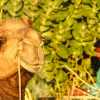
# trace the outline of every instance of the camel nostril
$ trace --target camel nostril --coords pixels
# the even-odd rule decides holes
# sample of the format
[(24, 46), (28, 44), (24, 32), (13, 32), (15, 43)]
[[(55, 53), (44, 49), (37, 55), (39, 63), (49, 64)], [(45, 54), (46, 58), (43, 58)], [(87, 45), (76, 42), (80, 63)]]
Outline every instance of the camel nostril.
[(6, 41), (7, 40), (6, 37), (0, 37), (0, 49), (2, 46)]

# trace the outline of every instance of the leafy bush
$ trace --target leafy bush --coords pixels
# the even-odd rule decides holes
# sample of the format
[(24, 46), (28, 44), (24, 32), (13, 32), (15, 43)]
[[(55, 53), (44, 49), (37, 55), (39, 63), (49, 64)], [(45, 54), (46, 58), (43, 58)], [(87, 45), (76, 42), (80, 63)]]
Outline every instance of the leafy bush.
[(95, 55), (95, 49), (94, 44), (99, 38), (100, 40), (100, 0), (14, 0), (16, 1), (10, 0), (0, 0), (0, 17), (1, 19), (14, 17), (19, 18), (23, 16), (27, 16), (28, 18), (32, 20), (34, 29), (41, 33), (41, 35), (43, 39), (43, 48), (45, 56), (45, 62), (43, 67), (39, 73), (37, 73), (41, 78), (41, 79), (45, 80), (46, 84), (50, 84), (48, 86), (52, 87), (55, 93), (60, 93), (63, 95), (68, 95), (69, 88), (74, 85), (80, 87), (85, 84), (87, 85), (95, 82), (95, 76), (92, 76), (93, 73), (91, 67), (91, 57)]

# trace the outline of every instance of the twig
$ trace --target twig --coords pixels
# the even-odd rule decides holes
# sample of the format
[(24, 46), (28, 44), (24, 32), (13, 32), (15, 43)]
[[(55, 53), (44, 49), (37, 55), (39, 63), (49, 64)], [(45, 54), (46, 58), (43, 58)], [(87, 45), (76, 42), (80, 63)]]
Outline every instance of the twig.
[(86, 72), (90, 77), (94, 85), (95, 81), (94, 80), (88, 71), (86, 69)]
[(25, 99), (26, 100), (32, 100), (32, 96), (28, 88), (26, 88), (25, 92), (26, 90)]
[(20, 66), (20, 58), (18, 56), (18, 78), (19, 90), (19, 100), (21, 100), (21, 79)]
[(82, 100), (100, 100), (100, 98), (97, 98), (93, 96), (65, 96), (64, 95), (63, 100), (77, 100), (75, 99)]
[[(66, 65), (64, 66), (71, 72), (81, 81), (86, 85), (95, 89), (96, 89), (96, 88), (92, 86), (86, 82), (77, 75), (77, 73), (76, 73), (70, 68)], [(100, 98), (99, 98), (95, 96), (92, 96), (98, 99), (96, 100), (99, 100)], [(87, 93), (90, 97), (91, 95)], [(99, 89), (97, 89), (97, 90), (98, 90)]]

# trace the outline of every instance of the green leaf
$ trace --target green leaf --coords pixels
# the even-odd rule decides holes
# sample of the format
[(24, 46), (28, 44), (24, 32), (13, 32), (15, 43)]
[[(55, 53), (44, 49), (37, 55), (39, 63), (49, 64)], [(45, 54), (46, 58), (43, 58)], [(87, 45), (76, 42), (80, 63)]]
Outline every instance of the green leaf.
[(92, 2), (92, 0), (83, 0), (83, 3), (87, 4), (91, 4)]
[(91, 18), (95, 18), (95, 12), (94, 12), (92, 7), (91, 9), (91, 7), (87, 5), (83, 5), (82, 8), (76, 10), (75, 15), (76, 19), (78, 16), (78, 18), (82, 16), (88, 17)]
[(40, 76), (36, 75), (28, 82), (28, 86), (27, 84), (25, 91), (26, 89), (30, 89), (29, 90), (32, 96), (33, 99), (34, 97), (34, 100), (37, 100), (38, 97), (44, 97), (53, 96), (54, 95), (54, 91), (52, 87), (46, 83), (43, 79), (40, 78)]
[(83, 49), (86, 53), (87, 54), (91, 56), (94, 56), (95, 54), (95, 47), (92, 45), (95, 43), (91, 43), (91, 42), (87, 44), (86, 44)]
[(56, 74), (56, 78), (55, 76), (57, 82), (59, 83), (60, 82), (64, 82), (62, 81), (66, 80), (66, 73), (61, 70), (58, 70)]
[(97, 4), (97, 5), (100, 9), (100, 0), (96, 0)]
[(78, 6), (80, 4), (82, 0), (75, 0), (75, 2)]
[[(100, 67), (99, 70), (97, 71), (96, 83), (98, 83), (99, 85), (100, 86)], [(99, 62), (98, 62), (99, 63)], [(100, 88), (100, 87), (99, 88)]]
[(68, 56), (68, 50), (67, 49), (64, 45), (60, 45), (56, 47), (56, 52), (59, 56), (63, 58), (67, 58)]
[(59, 11), (55, 14), (51, 14), (51, 15), (50, 19), (52, 20), (56, 20), (58, 22), (64, 20), (67, 16), (67, 11), (66, 10), (64, 11)]
[(54, 34), (53, 32), (47, 31), (48, 32), (44, 32), (42, 35), (44, 38), (51, 39), (53, 38)]
[(0, 0), (0, 7), (1, 9), (4, 5), (4, 4), (8, 2), (8, 0)]

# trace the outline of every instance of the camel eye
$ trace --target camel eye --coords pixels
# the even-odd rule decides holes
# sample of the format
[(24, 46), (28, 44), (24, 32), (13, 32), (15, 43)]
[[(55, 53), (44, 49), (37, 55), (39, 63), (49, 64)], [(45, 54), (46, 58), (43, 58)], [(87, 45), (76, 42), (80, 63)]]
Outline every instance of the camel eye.
[(0, 37), (0, 49), (5, 42), (6, 42), (6, 38), (4, 37)]

